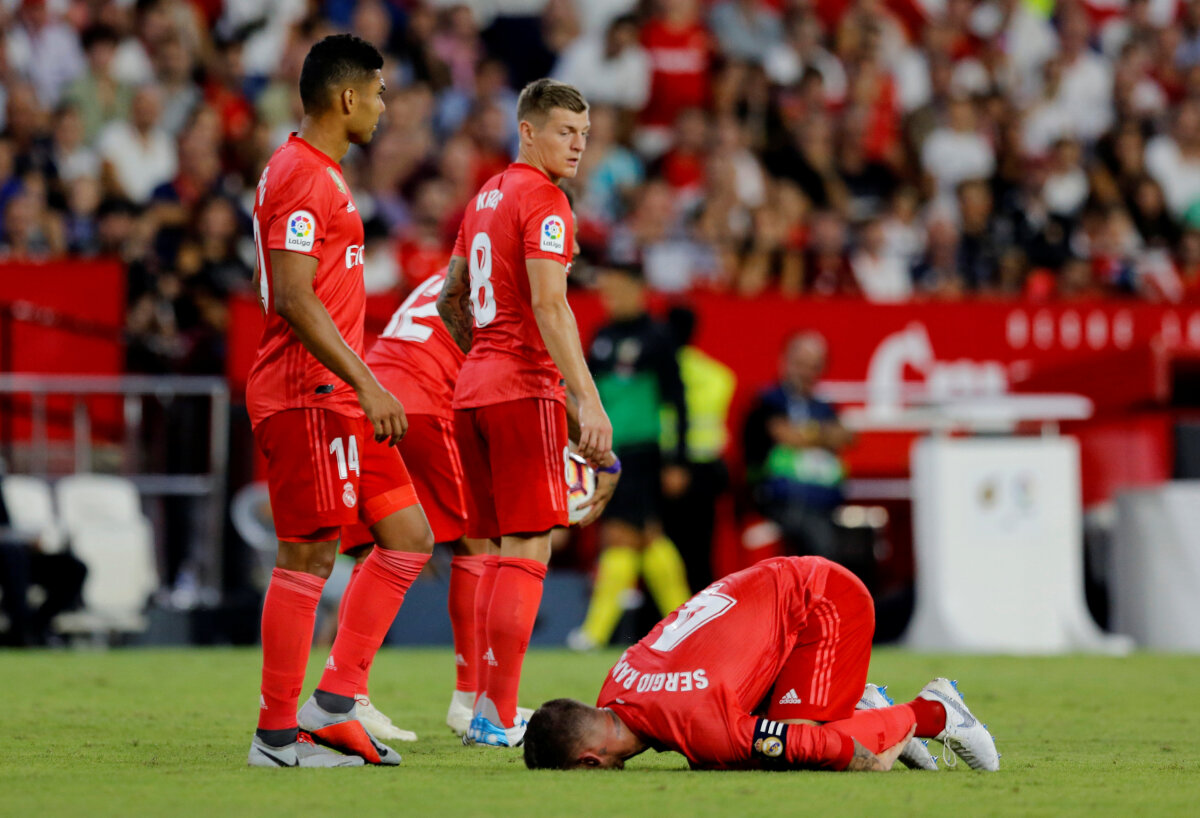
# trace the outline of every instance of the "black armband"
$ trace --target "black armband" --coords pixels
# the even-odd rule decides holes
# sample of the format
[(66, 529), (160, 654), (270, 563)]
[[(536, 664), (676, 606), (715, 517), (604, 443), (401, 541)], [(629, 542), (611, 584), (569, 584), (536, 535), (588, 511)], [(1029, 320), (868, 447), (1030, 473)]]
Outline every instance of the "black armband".
[(782, 765), (786, 760), (785, 756), (787, 741), (788, 724), (759, 717), (755, 723), (754, 736), (751, 751), (752, 757), (770, 765)]

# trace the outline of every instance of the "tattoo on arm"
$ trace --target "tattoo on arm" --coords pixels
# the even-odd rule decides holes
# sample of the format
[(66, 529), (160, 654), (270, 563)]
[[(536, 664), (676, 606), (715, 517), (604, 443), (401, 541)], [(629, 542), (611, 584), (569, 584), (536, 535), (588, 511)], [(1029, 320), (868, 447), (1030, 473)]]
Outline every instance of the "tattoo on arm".
[(454, 341), (465, 354), (470, 351), (473, 335), (473, 316), (470, 306), (470, 287), (467, 275), (467, 266), (462, 258), (456, 256), (451, 259), (446, 279), (437, 302), (438, 313)]

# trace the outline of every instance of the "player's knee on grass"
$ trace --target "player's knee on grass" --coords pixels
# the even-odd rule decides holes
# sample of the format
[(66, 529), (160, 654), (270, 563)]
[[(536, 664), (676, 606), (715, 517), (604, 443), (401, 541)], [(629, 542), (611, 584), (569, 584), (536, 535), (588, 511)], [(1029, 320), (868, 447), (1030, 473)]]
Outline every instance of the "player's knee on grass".
[(571, 769), (578, 766), (578, 755), (582, 741), (589, 726), (594, 709), (574, 699), (557, 699), (545, 703), (532, 715), (527, 724), (524, 740), (524, 761), (528, 769)]

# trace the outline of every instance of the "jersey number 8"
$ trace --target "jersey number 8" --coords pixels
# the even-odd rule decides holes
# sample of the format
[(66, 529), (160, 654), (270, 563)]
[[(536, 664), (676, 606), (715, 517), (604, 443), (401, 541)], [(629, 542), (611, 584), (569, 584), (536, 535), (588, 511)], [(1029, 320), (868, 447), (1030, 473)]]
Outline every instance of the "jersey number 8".
[(475, 326), (481, 328), (487, 326), (496, 316), (497, 309), (491, 277), (492, 269), (492, 247), (489, 236), (484, 231), (475, 235), (472, 241), (469, 259), (469, 267), (473, 313)]

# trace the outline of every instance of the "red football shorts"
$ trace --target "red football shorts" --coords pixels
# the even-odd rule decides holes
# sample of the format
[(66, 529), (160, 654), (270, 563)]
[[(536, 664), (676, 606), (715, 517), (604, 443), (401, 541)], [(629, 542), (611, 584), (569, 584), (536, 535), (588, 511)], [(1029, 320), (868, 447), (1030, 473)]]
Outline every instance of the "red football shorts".
[(868, 671), (875, 622), (873, 601), (866, 587), (853, 573), (839, 565), (831, 564), (823, 592), (813, 595), (806, 620), (799, 631), (798, 638), (769, 695), (766, 717), (773, 720), (804, 719), (822, 722), (844, 719), (852, 715), (864, 689)]
[(568, 445), (566, 415), (563, 404), (555, 400), (526, 398), (455, 412), (455, 433), (466, 481), (467, 518), (466, 533), (471, 538), (497, 538), (503, 535), (540, 533), (568, 523), (567, 498), (564, 460)]
[[(436, 542), (455, 542), (465, 533), (466, 504), (463, 474), (451, 420), (428, 414), (408, 414), (408, 430), (399, 447), (400, 452), (407, 462), (417, 464), (412, 474), (412, 481)], [(343, 530), (341, 546), (343, 552), (360, 545), (374, 542), (374, 537), (362, 522)]]
[(412, 481), (398, 450), (375, 441), (372, 426), (364, 417), (353, 418), (326, 409), (306, 408), (287, 410), (270, 415), (254, 429), (255, 438), (268, 463), (268, 485), (277, 537), (282, 540), (309, 541), (324, 529), (343, 527), (362, 520), (368, 526), (395, 512), (419, 502)]

